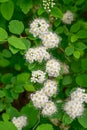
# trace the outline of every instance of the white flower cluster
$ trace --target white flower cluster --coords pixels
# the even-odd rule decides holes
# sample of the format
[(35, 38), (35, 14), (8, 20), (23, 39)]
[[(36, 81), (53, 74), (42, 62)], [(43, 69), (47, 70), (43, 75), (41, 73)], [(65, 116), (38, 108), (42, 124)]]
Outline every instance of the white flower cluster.
[(47, 32), (49, 25), (44, 19), (40, 19), (38, 18), (34, 20), (30, 25), (30, 31), (29, 29), (30, 33), (31, 33), (35, 36), (34, 37), (40, 36), (40, 35), (45, 33), (46, 32)]
[(49, 12), (51, 11), (51, 8), (53, 8), (55, 4), (54, 0), (43, 0), (43, 6), (46, 11)]
[(45, 32), (43, 36), (43, 33), (40, 37), (42, 41), (42, 43), (47, 49), (50, 48), (50, 49), (56, 47), (58, 47), (58, 42), (59, 44), (60, 40), (59, 36), (55, 33), (54, 33), (47, 31), (46, 34)]
[(44, 84), (44, 88), (43, 86), (42, 90), (48, 97), (52, 97), (53, 95), (57, 93), (57, 85), (56, 81), (51, 80), (47, 80)]
[(40, 70), (36, 70), (38, 71), (32, 71), (32, 73), (31, 82), (35, 82), (34, 83), (38, 82), (39, 83), (43, 83), (44, 82), (46, 78), (45, 77), (46, 73)]
[(18, 129), (19, 130), (23, 130), (21, 129), (27, 125), (27, 117), (25, 116), (21, 116), (19, 117), (13, 117), (12, 122)]
[(50, 116), (57, 111), (56, 104), (55, 106), (54, 102), (50, 101), (49, 102), (45, 104), (44, 108), (42, 110), (42, 115), (46, 116)]
[(65, 13), (64, 14), (62, 19), (63, 23), (67, 24), (71, 24), (74, 19), (74, 14), (70, 11), (69, 10)]
[(58, 47), (58, 45), (60, 41), (60, 40), (59, 36), (55, 33), (53, 33), (48, 30), (49, 26), (49, 24), (43, 19), (35, 19), (30, 25), (30, 31), (29, 29), (30, 33), (31, 33), (35, 36), (34, 37), (38, 36), (42, 41), (42, 45), (46, 47), (48, 49), (49, 48), (50, 49), (51, 48)]
[(56, 105), (54, 104), (55, 103), (50, 100), (49, 101), (49, 97), (51, 97), (55, 94), (57, 93), (57, 83), (54, 81), (49, 80), (44, 83), (44, 87), (39, 91), (35, 91), (37, 92), (35, 94), (31, 94), (31, 99), (35, 107), (38, 108), (42, 109), (42, 114), (45, 116), (50, 116), (56, 112), (57, 110)]
[(58, 63), (58, 61), (54, 59), (49, 59), (51, 60), (47, 61), (46, 66), (46, 72), (47, 72), (49, 76), (55, 77), (59, 76), (61, 68), (60, 63), (59, 61)]
[(31, 48), (26, 52), (25, 56), (26, 60), (30, 63), (34, 63), (32, 62), (36, 61), (40, 63), (44, 60), (46, 60), (50, 59), (50, 54), (47, 52), (45, 47), (41, 46), (40, 47), (32, 48)]
[(67, 102), (66, 103), (64, 107), (64, 109), (69, 116), (74, 119), (75, 118), (82, 115), (84, 111), (84, 104), (82, 103), (86, 102), (87, 104), (87, 94), (83, 93), (86, 91), (84, 89), (78, 88), (77, 89), (77, 90), (72, 93), (71, 94), (70, 96), (71, 98), (72, 99)]

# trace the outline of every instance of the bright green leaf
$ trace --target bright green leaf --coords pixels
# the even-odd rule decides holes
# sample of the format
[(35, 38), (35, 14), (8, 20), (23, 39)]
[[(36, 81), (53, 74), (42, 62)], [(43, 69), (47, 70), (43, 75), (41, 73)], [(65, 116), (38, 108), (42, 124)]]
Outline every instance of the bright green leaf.
[(21, 39), (13, 36), (9, 38), (8, 39), (9, 44), (15, 48), (22, 50), (26, 50), (26, 46), (25, 45), (21, 40)]
[(18, 75), (17, 76), (17, 83), (25, 83), (29, 82), (29, 80), (30, 74), (28, 73), (22, 73)]
[(43, 124), (39, 125), (36, 129), (37, 130), (54, 130), (53, 126), (50, 124)]
[(80, 27), (80, 23), (78, 22), (74, 24), (71, 26), (70, 32), (75, 33), (79, 31)]
[(7, 2), (1, 4), (1, 13), (3, 17), (7, 20), (10, 20), (14, 12), (14, 4), (11, 0)]
[(4, 91), (2, 90), (0, 90), (0, 98), (4, 97), (5, 95)]
[(0, 27), (0, 41), (3, 41), (8, 38), (8, 34), (7, 33), (4, 29)]
[(78, 51), (74, 51), (73, 56), (78, 59), (80, 58), (80, 52)]
[(63, 14), (61, 10), (59, 8), (55, 7), (51, 10), (51, 15), (57, 18), (62, 18)]
[(18, 53), (19, 49), (16, 48), (10, 45), (9, 48), (10, 51), (14, 54)]
[(83, 50), (87, 48), (87, 46), (82, 42), (78, 42), (74, 44), (74, 47), (78, 50)]
[(9, 118), (9, 114), (5, 113), (4, 114), (3, 112), (2, 117), (4, 121), (8, 121), (10, 117)]
[(65, 50), (66, 55), (69, 56), (73, 54), (74, 50), (74, 49), (71, 45), (69, 48), (68, 46)]
[(0, 0), (1, 3), (9, 1), (10, 0)]
[(8, 122), (4, 122), (0, 121), (0, 129), (3, 130), (17, 130), (17, 128), (16, 128), (14, 124), (13, 126), (13, 123), (6, 121)]
[(78, 39), (76, 35), (72, 35), (71, 38), (71, 42), (76, 42)]
[(41, 7), (40, 9), (39, 7), (38, 14), (39, 15), (40, 15), (44, 13), (46, 11)]
[(33, 92), (35, 91), (35, 89), (33, 85), (34, 84), (28, 83), (30, 84), (25, 84), (24, 87), (26, 91)]
[(23, 22), (16, 20), (12, 20), (11, 22), (10, 20), (9, 27), (9, 31), (14, 34), (21, 34), (23, 32), (24, 28)]
[(76, 83), (82, 87), (87, 87), (87, 74), (83, 74), (76, 77)]
[(72, 123), (73, 119), (71, 118), (66, 114), (64, 114), (63, 117), (62, 122), (67, 125)]

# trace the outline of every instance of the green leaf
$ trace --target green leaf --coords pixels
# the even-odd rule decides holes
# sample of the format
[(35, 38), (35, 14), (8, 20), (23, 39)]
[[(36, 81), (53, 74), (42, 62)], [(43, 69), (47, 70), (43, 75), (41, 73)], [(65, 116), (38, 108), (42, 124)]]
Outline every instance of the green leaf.
[(68, 56), (72, 55), (74, 51), (74, 47), (70, 46), (71, 47), (67, 47), (65, 50), (66, 55)]
[(76, 34), (79, 39), (82, 39), (87, 38), (87, 31), (83, 30), (81, 30)]
[(38, 112), (38, 110), (36, 108), (29, 104), (29, 105), (24, 106), (21, 111), (21, 112), (22, 115), (26, 115), (28, 117), (29, 123), (28, 129), (34, 126), (38, 120), (38, 115), (39, 117)]
[(1, 79), (2, 83), (7, 84), (11, 83), (11, 79), (13, 75), (11, 74), (13, 73), (6, 73), (8, 74), (4, 74)]
[(2, 67), (6, 67), (10, 64), (9, 60), (2, 58), (0, 60), (0, 66)]
[(82, 116), (78, 118), (78, 122), (85, 128), (87, 128), (87, 110), (86, 110), (83, 115), (84, 116)]
[(4, 97), (5, 95), (4, 91), (2, 90), (0, 90), (0, 98)]
[(11, 1), (7, 1), (9, 2), (2, 3), (1, 6), (1, 13), (3, 17), (7, 20), (10, 20), (14, 12), (14, 3)]
[(1, 3), (9, 1), (10, 0), (0, 0)]
[(55, 7), (51, 10), (51, 15), (57, 18), (62, 18), (63, 17), (63, 13), (62, 12), (59, 8)]
[(78, 22), (74, 24), (73, 24), (70, 29), (70, 32), (75, 33), (79, 31), (80, 27), (80, 23)]
[(76, 83), (82, 87), (87, 87), (87, 74), (83, 74), (76, 77)]
[(66, 114), (64, 114), (63, 117), (62, 122), (67, 125), (72, 123), (73, 119), (71, 118)]
[(8, 122), (4, 122), (0, 121), (0, 129), (3, 130), (17, 130), (17, 128), (16, 128), (14, 124), (13, 126), (13, 123), (6, 121)]
[(8, 39), (9, 44), (15, 48), (22, 50), (26, 50), (26, 46), (25, 45), (21, 40), (21, 39), (13, 36), (9, 38)]
[(37, 15), (40, 15), (44, 13), (46, 11), (42, 8), (43, 7), (39, 8), (37, 13), (39, 14)]
[(3, 41), (8, 38), (8, 34), (7, 33), (4, 29), (0, 27), (0, 41)]
[(72, 80), (71, 76), (65, 76), (63, 79), (63, 85), (68, 85), (72, 83)]
[(17, 83), (25, 83), (29, 82), (30, 74), (25, 72), (26, 73), (22, 73), (18, 75), (17, 76)]
[(4, 114), (3, 112), (2, 117), (4, 121), (8, 121), (10, 117), (9, 118), (9, 114), (5, 113)]
[(10, 20), (9, 27), (9, 31), (14, 34), (21, 34), (23, 32), (24, 28), (23, 22), (16, 20), (12, 20), (11, 22)]
[(81, 64), (82, 70), (86, 71), (87, 69), (87, 58), (85, 58), (81, 60)]
[(76, 42), (78, 39), (76, 35), (72, 35), (71, 38), (71, 42)]
[(33, 92), (35, 91), (35, 89), (32, 83), (28, 83), (30, 84), (25, 84), (24, 87), (26, 91)]
[(83, 50), (87, 48), (87, 46), (82, 42), (78, 42), (74, 44), (74, 47), (78, 50)]
[(10, 51), (14, 54), (18, 53), (19, 51), (20, 50), (10, 45), (9, 48)]
[(71, 1), (72, 3), (72, 0), (64, 0), (62, 1), (66, 4), (70, 4)]
[(53, 126), (50, 124), (43, 124), (39, 125), (36, 129), (37, 130), (54, 130)]
[(82, 3), (86, 0), (78, 0), (76, 1), (76, 5), (78, 5), (78, 6), (82, 4), (84, 4)]
[(11, 52), (7, 49), (5, 49), (2, 51), (2, 55), (7, 58), (10, 58), (12, 56)]
[(30, 48), (31, 44), (31, 43), (28, 39), (24, 38), (21, 38), (22, 41), (25, 45), (27, 50)]
[(32, 7), (32, 0), (19, 0), (18, 3), (19, 7), (20, 7), (24, 14), (27, 14), (30, 10)]
[(78, 59), (80, 58), (80, 52), (78, 51), (74, 51), (73, 56)]

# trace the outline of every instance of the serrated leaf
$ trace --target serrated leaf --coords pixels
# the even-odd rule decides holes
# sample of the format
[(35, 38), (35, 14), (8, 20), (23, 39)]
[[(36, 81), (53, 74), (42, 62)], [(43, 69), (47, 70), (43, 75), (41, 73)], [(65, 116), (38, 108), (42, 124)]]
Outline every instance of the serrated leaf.
[(36, 129), (37, 130), (54, 130), (53, 126), (50, 124), (43, 124), (39, 125)]
[(22, 50), (26, 50), (26, 46), (25, 45), (21, 40), (21, 39), (14, 36), (13, 36), (9, 38), (8, 39), (9, 44), (15, 48)]
[(72, 47), (67, 47), (65, 50), (66, 55), (69, 56), (73, 54), (74, 50), (75, 49), (71, 46)]
[(21, 34), (23, 32), (24, 28), (23, 22), (16, 20), (12, 20), (11, 22), (10, 20), (9, 27), (9, 31), (14, 34)]
[(62, 18), (63, 17), (63, 13), (62, 12), (59, 8), (55, 7), (51, 10), (51, 15), (57, 18)]
[(19, 51), (20, 50), (10, 45), (9, 48), (10, 51), (14, 54), (18, 53)]
[(3, 130), (17, 130), (17, 129), (13, 123), (6, 121), (8, 122), (4, 122), (0, 121), (0, 129)]
[(14, 10), (14, 3), (11, 1), (7, 1), (9, 2), (2, 3), (1, 6), (1, 13), (3, 17), (7, 20), (10, 20), (13, 14)]
[(76, 77), (76, 83), (82, 87), (87, 87), (87, 74), (83, 74)]
[(77, 50), (83, 50), (87, 48), (87, 46), (82, 42), (78, 42), (74, 44), (74, 45)]
[(85, 128), (87, 128), (87, 112), (86, 110), (82, 116), (78, 118), (78, 122)]
[(87, 31), (83, 30), (81, 30), (76, 34), (79, 39), (82, 39), (87, 38)]
[(25, 0), (20, 0), (22, 1), (19, 0), (18, 3), (19, 7), (20, 7), (24, 14), (27, 14), (30, 10), (32, 7), (32, 0), (27, 0), (29, 1)]
[(4, 29), (0, 27), (0, 41), (3, 41), (8, 38), (8, 34), (7, 33)]

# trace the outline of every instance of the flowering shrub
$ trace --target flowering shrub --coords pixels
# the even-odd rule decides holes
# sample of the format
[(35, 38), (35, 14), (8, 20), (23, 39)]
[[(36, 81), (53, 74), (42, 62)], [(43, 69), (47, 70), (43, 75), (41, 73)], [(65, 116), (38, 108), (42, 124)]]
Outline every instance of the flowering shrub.
[(87, 130), (87, 46), (86, 42), (87, 38), (87, 1), (85, 0), (76, 0), (78, 1), (70, 0), (59, 0), (61, 1), (53, 0), (0, 0), (0, 130), (64, 130)]

